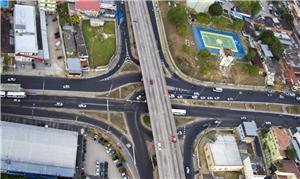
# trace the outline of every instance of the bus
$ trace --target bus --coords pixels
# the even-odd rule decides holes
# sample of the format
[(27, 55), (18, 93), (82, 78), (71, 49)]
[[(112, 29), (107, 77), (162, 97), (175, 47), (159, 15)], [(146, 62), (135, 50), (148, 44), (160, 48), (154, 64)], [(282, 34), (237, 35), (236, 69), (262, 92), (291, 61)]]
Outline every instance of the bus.
[(219, 93), (223, 92), (223, 89), (218, 87), (214, 87), (216, 88), (213, 88), (213, 92), (218, 92)]
[(27, 92), (7, 92), (7, 96), (6, 94), (7, 98), (25, 98), (27, 96), (26, 93)]
[(185, 116), (186, 114), (186, 110), (184, 109), (172, 109), (173, 116), (174, 115), (181, 116)]
[(6, 95), (5, 96), (5, 91), (0, 91), (1, 98), (5, 97)]

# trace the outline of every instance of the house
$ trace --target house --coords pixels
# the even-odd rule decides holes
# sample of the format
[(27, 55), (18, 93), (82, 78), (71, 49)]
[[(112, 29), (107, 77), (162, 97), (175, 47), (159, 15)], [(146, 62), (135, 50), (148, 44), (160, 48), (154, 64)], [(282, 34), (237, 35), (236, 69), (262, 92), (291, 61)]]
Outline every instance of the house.
[(210, 172), (211, 171), (240, 171), (243, 167), (242, 161), (241, 158), (237, 144), (233, 135), (217, 135), (215, 141), (206, 144), (204, 148), (205, 152), (205, 155)]
[(100, 4), (99, 0), (79, 0), (75, 1), (75, 10), (87, 16), (92, 17), (97, 17), (99, 15), (100, 9)]
[(67, 61), (67, 70), (69, 74), (69, 75), (76, 76), (80, 76), (82, 75), (82, 71), (81, 67), (80, 60), (79, 58), (68, 58)]
[(38, 1), (39, 5), (39, 9), (42, 11), (49, 12), (47, 13), (52, 13), (56, 12), (56, 0), (40, 0)]
[(220, 62), (221, 69), (222, 68), (228, 68), (233, 61), (234, 59), (234, 57), (233, 57), (231, 49), (226, 48), (222, 48), (221, 47), (219, 56)]
[(221, 3), (223, 8), (224, 13), (225, 13), (232, 17), (232, 18), (244, 20), (251, 18), (251, 14), (248, 13), (243, 11), (242, 10), (235, 7), (234, 7), (233, 3), (228, 1), (223, 1), (225, 2)]
[(198, 13), (201, 12), (203, 13), (208, 11), (210, 5), (211, 5), (217, 0), (203, 0), (205, 1), (201, 0), (187, 0), (186, 3), (187, 7), (188, 7), (194, 10)]
[(39, 60), (44, 60), (42, 59), (37, 57), (38, 53), (38, 48), (36, 26), (36, 16), (35, 7), (26, 5), (21, 5), (15, 4), (14, 7), (14, 33), (15, 55), (15, 60), (18, 61), (25, 61), (30, 62), (34, 59)]
[(285, 154), (285, 150), (289, 147), (291, 138), (289, 134), (285, 128), (277, 127), (272, 127), (264, 134), (262, 142), (263, 150), (263, 151), (265, 155), (266, 161), (269, 166), (273, 163), (280, 160), (284, 159), (286, 157)]
[(265, 179), (266, 176), (264, 172), (261, 173), (257, 171), (257, 167), (258, 167), (257, 165), (252, 163), (249, 156), (247, 156), (243, 161), (243, 168), (244, 174), (246, 179)]
[(300, 173), (298, 168), (294, 162), (290, 160), (282, 160), (281, 163), (281, 167), (280, 165), (275, 174), (278, 179), (299, 179), (300, 177)]
[(260, 44), (260, 53), (264, 59), (263, 64), (266, 74), (265, 78), (265, 82), (267, 86), (274, 86), (275, 80), (276, 70), (275, 65), (276, 67), (275, 61), (274, 61), (272, 52), (270, 51), (268, 45), (262, 44)]
[(240, 140), (243, 142), (250, 143), (254, 141), (255, 137), (257, 137), (258, 136), (257, 131), (257, 127), (255, 121), (244, 121), (237, 127), (237, 131), (239, 135)]
[(81, 67), (83, 71), (85, 71), (89, 70), (89, 66), (88, 57), (89, 59), (88, 53), (84, 39), (83, 34), (79, 26), (74, 26), (75, 36), (76, 45), (77, 49), (77, 55), (80, 59)]
[(76, 46), (73, 32), (70, 30), (64, 30), (64, 41), (66, 53), (68, 57), (74, 57), (76, 54)]

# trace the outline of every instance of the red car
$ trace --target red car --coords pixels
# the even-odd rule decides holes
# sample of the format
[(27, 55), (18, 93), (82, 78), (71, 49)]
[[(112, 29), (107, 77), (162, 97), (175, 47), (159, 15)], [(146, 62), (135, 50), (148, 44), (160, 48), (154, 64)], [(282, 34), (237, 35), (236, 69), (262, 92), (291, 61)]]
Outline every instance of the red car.
[(150, 83), (150, 85), (153, 85), (153, 80), (151, 78)]
[(176, 143), (177, 139), (175, 135), (172, 135), (171, 137), (171, 141), (174, 143)]

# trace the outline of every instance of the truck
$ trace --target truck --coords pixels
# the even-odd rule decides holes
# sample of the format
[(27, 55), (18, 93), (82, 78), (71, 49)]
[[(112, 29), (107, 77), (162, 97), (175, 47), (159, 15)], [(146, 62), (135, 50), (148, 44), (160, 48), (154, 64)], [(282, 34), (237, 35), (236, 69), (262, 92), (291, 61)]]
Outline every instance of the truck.
[(186, 114), (186, 110), (184, 109), (172, 109), (172, 111), (173, 115), (180, 116), (185, 116)]

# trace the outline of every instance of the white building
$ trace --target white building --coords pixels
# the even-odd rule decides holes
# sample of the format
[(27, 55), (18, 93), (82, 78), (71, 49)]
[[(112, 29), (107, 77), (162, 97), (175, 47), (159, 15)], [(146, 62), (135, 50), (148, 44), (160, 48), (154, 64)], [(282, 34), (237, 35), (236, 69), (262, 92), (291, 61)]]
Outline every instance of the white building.
[(252, 141), (258, 136), (257, 131), (257, 126), (255, 122), (256, 121), (244, 121), (237, 127), (237, 131), (239, 135), (241, 141), (248, 143), (254, 142)]
[(26, 5), (21, 5), (15, 4), (14, 9), (14, 24), (15, 56), (15, 60), (18, 61), (31, 61), (38, 53), (37, 35), (36, 30), (36, 18), (35, 7)]
[(207, 12), (209, 8), (209, 6), (215, 2), (217, 0), (188, 0), (186, 1), (187, 7), (194, 9), (197, 13), (202, 12)]
[(1, 161), (0, 166), (2, 172), (16, 172), (20, 174), (24, 173), (25, 174), (47, 175), (54, 176), (69, 177), (73, 178), (75, 173), (77, 147), (78, 133), (73, 131), (69, 131), (51, 128), (48, 128), (1, 121), (0, 123), (1, 137)]
[(232, 53), (231, 49), (225, 48), (221, 48), (220, 51), (220, 56), (219, 54), (220, 62), (220, 66), (224, 68), (225, 68), (229, 67), (232, 62), (233, 62), (234, 58), (232, 55)]
[(217, 135), (215, 141), (211, 143), (207, 143), (204, 148), (205, 150), (205, 154), (208, 166), (210, 171), (240, 171), (243, 167), (242, 161), (236, 141), (233, 135)]
[(53, 13), (56, 11), (56, 1), (58, 0), (41, 0), (37, 1), (39, 2), (39, 9), (46, 12)]

